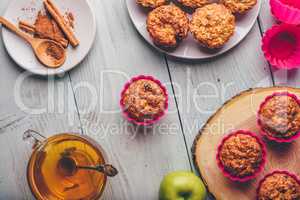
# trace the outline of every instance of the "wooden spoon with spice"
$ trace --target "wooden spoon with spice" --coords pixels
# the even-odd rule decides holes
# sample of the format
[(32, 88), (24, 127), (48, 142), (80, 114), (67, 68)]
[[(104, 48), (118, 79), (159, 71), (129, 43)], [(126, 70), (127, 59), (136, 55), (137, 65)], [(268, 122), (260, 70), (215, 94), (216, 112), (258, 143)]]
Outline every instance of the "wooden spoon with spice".
[(57, 68), (63, 65), (66, 59), (66, 52), (62, 45), (52, 40), (44, 39), (34, 38), (25, 33), (21, 31), (15, 26), (3, 17), (0, 17), (0, 22), (2, 25), (22, 38), (30, 44), (36, 56), (41, 63), (47, 67), (52, 68)]

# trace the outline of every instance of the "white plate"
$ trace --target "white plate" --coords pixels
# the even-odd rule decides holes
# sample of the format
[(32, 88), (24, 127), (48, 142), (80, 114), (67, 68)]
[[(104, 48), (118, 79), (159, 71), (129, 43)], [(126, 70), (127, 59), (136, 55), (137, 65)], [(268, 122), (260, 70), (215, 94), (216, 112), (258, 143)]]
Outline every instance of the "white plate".
[[(9, 54), (16, 63), (23, 68), (35, 74), (42, 75), (51, 75), (60, 74), (72, 69), (80, 63), (86, 56), (92, 47), (96, 33), (96, 21), (95, 16), (87, 0), (53, 0), (62, 13), (69, 12), (73, 12), (75, 19), (75, 35), (80, 41), (80, 45), (76, 48), (72, 48), (70, 44), (67, 50), (67, 58), (65, 64), (59, 68), (55, 69), (46, 68), (40, 63), (39, 63), (29, 45), (13, 33), (3, 28), (2, 32), (4, 44)], [(18, 25), (19, 20), (25, 20), (31, 23), (35, 21), (38, 11), (43, 8), (43, 0), (13, 0), (5, 12), (4, 17), (16, 25)]]
[(211, 50), (201, 47), (198, 42), (196, 42), (191, 34), (189, 34), (188, 38), (182, 41), (176, 49), (172, 51), (166, 51), (155, 46), (152, 41), (146, 29), (147, 12), (138, 5), (135, 0), (126, 0), (128, 11), (132, 21), (139, 33), (143, 36), (146, 41), (158, 50), (164, 53), (173, 57), (185, 59), (196, 60), (205, 59), (217, 56), (224, 53), (228, 51), (237, 45), (249, 32), (255, 23), (259, 13), (261, 6), (261, 0), (259, 0), (255, 7), (249, 11), (249, 12), (242, 16), (238, 16), (236, 22), (236, 30), (234, 35), (228, 43), (227, 43), (221, 48), (217, 50)]

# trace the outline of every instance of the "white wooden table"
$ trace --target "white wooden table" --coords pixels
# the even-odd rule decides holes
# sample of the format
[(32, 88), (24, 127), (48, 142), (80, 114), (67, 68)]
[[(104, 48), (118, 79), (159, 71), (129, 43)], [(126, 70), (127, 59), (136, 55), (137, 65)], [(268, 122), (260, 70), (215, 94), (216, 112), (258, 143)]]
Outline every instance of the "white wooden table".
[[(273, 70), (264, 59), (260, 46), (261, 38), (264, 31), (274, 23), (269, 11), (268, 0), (264, 0), (260, 17), (250, 33), (241, 44), (228, 53), (215, 59), (193, 63), (172, 60), (154, 50), (138, 35), (129, 18), (124, 0), (91, 0), (92, 4), (97, 16), (98, 33), (94, 47), (88, 57), (74, 70), (55, 80), (33, 76), (20, 69), (8, 56), (1, 40), (0, 45), (0, 96), (0, 200), (12, 200), (33, 199), (26, 180), (26, 165), (31, 152), (31, 146), (22, 141), (22, 133), (28, 129), (34, 129), (48, 136), (56, 133), (69, 132), (75, 132), (91, 136), (106, 149), (110, 161), (119, 169), (120, 173), (116, 178), (110, 179), (105, 191), (104, 199), (119, 200), (149, 200), (158, 198), (158, 191), (160, 182), (165, 173), (175, 170), (194, 170), (190, 154), (190, 149), (194, 138), (198, 131), (212, 113), (225, 101), (239, 92), (252, 87), (276, 85), (286, 85), (295, 86), (300, 75), (298, 71), (285, 72)], [(128, 78), (141, 74), (153, 75), (166, 84), (170, 95), (170, 111), (164, 120), (145, 133), (137, 133), (120, 115), (118, 102), (120, 90)], [(0, 0), (0, 12), (3, 13), (10, 0)], [(36, 113), (29, 113), (30, 109)], [(24, 81), (20, 80), (27, 75)]]

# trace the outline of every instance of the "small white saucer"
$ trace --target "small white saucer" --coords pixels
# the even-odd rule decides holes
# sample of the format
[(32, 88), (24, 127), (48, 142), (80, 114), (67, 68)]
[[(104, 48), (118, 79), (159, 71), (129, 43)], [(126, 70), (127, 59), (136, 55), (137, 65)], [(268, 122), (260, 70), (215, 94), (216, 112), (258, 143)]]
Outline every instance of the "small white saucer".
[[(72, 69), (78, 65), (87, 55), (91, 48), (94, 42), (96, 34), (96, 21), (95, 16), (89, 3), (87, 0), (53, 0), (62, 13), (69, 12), (73, 13), (75, 20), (74, 30), (76, 36), (80, 41), (80, 45), (74, 49), (69, 45), (67, 52), (67, 58), (65, 64), (59, 68), (55, 69), (45, 68), (36, 58), (31, 48), (28, 44), (13, 33), (6, 29), (2, 28), (3, 41), (8, 53), (15, 62), (21, 67), (35, 74), (42, 75), (54, 75), (63, 73)], [(32, 23), (35, 21), (38, 11), (44, 8), (42, 0), (13, 0), (8, 7), (3, 17), (4, 17), (17, 26), (20, 19)]]

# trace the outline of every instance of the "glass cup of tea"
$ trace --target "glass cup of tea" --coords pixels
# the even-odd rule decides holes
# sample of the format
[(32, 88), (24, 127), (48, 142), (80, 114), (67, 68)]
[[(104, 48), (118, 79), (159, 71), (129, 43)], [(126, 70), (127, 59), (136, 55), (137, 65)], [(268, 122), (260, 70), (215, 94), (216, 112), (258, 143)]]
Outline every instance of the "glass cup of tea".
[(110, 176), (115, 176), (118, 172), (112, 165), (106, 164), (106, 156), (104, 150), (94, 141), (91, 138), (77, 134), (71, 134), (67, 133), (63, 134), (58, 134), (48, 138), (33, 130), (29, 130), (24, 133), (24, 139), (33, 141), (33, 151), (28, 164), (27, 171), (27, 177), (30, 188), (37, 200), (57, 200), (61, 199), (76, 200), (95, 200), (100, 198), (106, 185), (107, 177)]

